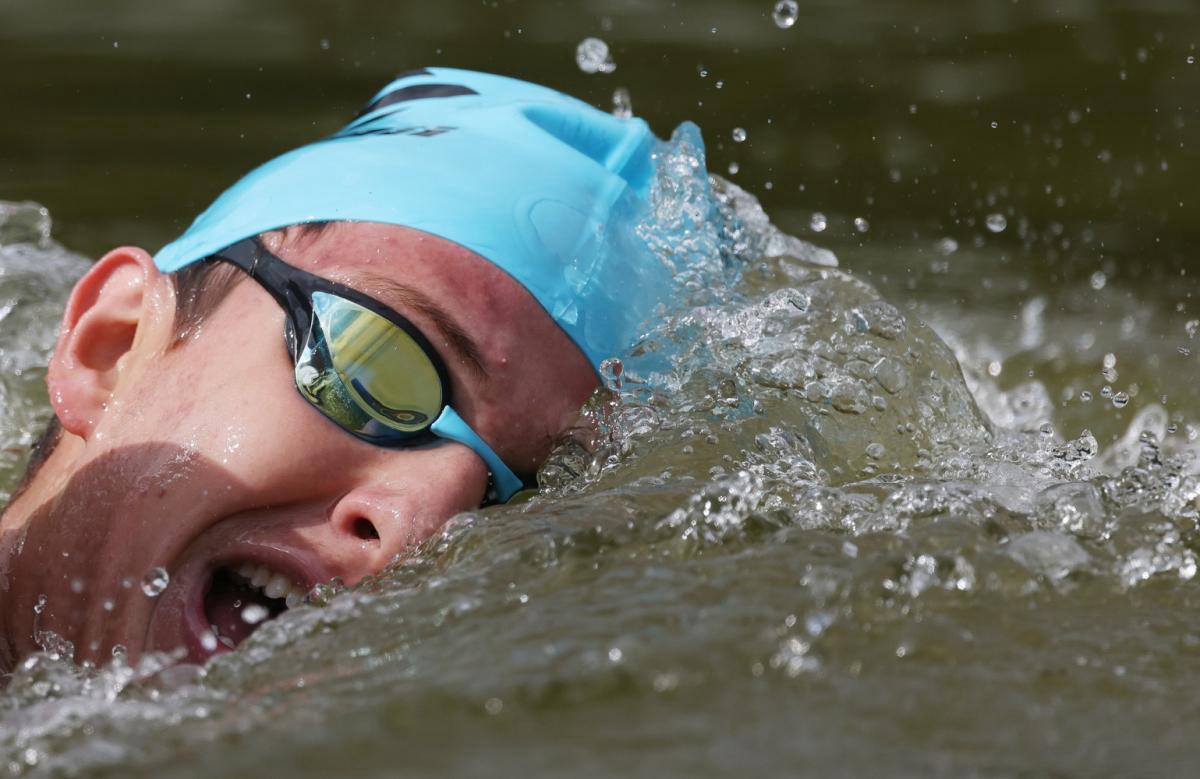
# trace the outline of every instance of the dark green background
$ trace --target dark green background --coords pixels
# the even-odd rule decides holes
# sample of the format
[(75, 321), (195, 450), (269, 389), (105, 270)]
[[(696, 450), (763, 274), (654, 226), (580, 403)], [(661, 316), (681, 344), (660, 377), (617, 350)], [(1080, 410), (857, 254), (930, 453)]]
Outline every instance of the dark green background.
[[(608, 108), (614, 87), (628, 87), (635, 107), (662, 135), (686, 118), (704, 129), (715, 172), (739, 162), (738, 183), (758, 194), (783, 228), (805, 235), (812, 210), (835, 217), (821, 241), (836, 247), (864, 241), (974, 239), (987, 212), (1006, 213), (1011, 228), (1002, 236), (1032, 273), (1087, 275), (1108, 259), (1110, 276), (1154, 270), (1157, 279), (1188, 265), (1197, 230), (1197, 94), (1200, 65), (1188, 64), (1200, 39), (1200, 10), (1186, 2), (976, 0), (879, 2), (821, 0), (802, 2), (796, 26), (783, 30), (772, 24), (770, 0), (701, 2), (611, 0), (583, 3), (530, 0), (411, 2), (171, 2), (64, 0), (37, 4), (2, 0), (0, 9), (0, 199), (34, 199), (50, 207), (65, 243), (93, 255), (121, 241), (161, 246), (236, 176), (272, 155), (336, 129), (395, 72), (432, 63), (491, 70), (546, 83)], [(574, 63), (574, 46), (589, 34), (609, 41), (618, 67), (612, 75), (586, 75)], [(848, 220), (860, 215), (872, 225), (865, 237), (855, 234)], [(749, 131), (743, 145), (729, 140), (736, 125)]]

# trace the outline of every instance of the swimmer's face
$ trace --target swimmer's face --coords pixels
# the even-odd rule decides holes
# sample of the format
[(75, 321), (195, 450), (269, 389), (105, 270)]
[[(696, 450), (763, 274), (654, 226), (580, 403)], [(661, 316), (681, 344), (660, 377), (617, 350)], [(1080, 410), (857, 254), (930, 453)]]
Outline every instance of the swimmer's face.
[[(74, 644), (76, 660), (102, 660), (118, 644), (131, 651), (184, 649), (197, 661), (247, 637), (258, 619), (333, 576), (352, 584), (434, 534), (452, 515), (480, 506), (489, 480), (484, 462), (466, 446), (445, 441), (413, 449), (383, 449), (364, 442), (341, 430), (309, 405), (293, 387), (293, 364), (283, 342), (284, 312), (260, 286), (246, 278), (208, 315), (199, 331), (172, 349), (174, 300), (170, 282), (141, 250), (121, 249), (103, 258), (74, 291), (48, 378), (51, 400), (67, 434), (31, 490), (5, 514), (0, 591), (4, 638), (16, 658), (35, 649), (34, 632), (51, 630)], [(499, 269), (463, 248), (428, 235), (390, 225), (337, 223), (314, 239), (280, 234), (265, 243), (287, 263), (369, 294), (413, 321), (440, 353), (449, 373), (454, 407), (519, 475), (532, 475), (597, 384), (589, 363), (526, 290)], [(391, 281), (419, 291), (475, 343), (481, 366), (474, 366), (448, 342), (428, 310), (394, 293)], [(159, 567), (169, 580), (161, 594), (143, 594), (143, 577), (153, 593)]]

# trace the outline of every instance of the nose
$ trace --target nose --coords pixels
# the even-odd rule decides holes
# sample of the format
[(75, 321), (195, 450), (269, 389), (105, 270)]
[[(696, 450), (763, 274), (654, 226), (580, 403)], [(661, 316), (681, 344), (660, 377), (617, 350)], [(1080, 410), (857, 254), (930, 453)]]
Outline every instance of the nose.
[(354, 571), (346, 571), (352, 580), (377, 572), (399, 555), (436, 534), (451, 516), (480, 507), (486, 491), (488, 472), (482, 460), (467, 447), (456, 443), (441, 443), (425, 449), (406, 452), (385, 452), (380, 467), (365, 474), (356, 485), (336, 502), (330, 514), (330, 529), (343, 547), (353, 548)]

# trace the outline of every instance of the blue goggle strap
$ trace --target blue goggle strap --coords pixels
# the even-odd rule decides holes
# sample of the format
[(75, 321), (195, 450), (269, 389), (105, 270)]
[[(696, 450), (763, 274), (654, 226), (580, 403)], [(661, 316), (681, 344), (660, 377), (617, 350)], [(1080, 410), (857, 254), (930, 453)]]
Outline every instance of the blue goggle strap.
[(499, 502), (506, 502), (517, 492), (524, 488), (523, 483), (479, 435), (450, 407), (446, 406), (430, 427), (431, 432), (438, 437), (460, 443), (470, 448), (485, 461), (491, 473)]

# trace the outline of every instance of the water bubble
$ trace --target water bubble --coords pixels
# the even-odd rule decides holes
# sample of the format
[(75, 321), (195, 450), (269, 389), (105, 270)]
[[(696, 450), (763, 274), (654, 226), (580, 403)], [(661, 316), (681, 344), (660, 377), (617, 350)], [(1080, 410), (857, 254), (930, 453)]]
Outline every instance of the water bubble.
[(579, 68), (585, 73), (611, 73), (617, 68), (610, 54), (608, 44), (599, 38), (587, 37), (577, 46), (576, 55), (576, 62)]
[(608, 652), (608, 659), (613, 663), (620, 663), (623, 657), (623, 653), (621, 649), (613, 646)]
[(773, 11), (773, 19), (776, 26), (782, 29), (787, 29), (793, 27), (797, 19), (799, 10), (797, 0), (780, 0), (775, 5)]
[(740, 143), (745, 141), (747, 137), (747, 133), (745, 129), (741, 127), (735, 127), (730, 135), (735, 142)]
[(260, 604), (252, 603), (244, 607), (241, 611), (240, 615), (242, 620), (248, 624), (253, 625), (260, 623), (270, 616), (269, 610)]
[(200, 642), (204, 650), (208, 652), (212, 652), (215, 651), (218, 645), (218, 640), (215, 634), (210, 629), (203, 632), (200, 638)]
[(891, 394), (895, 394), (907, 386), (909, 378), (907, 371), (901, 362), (889, 357), (884, 357), (872, 368), (876, 380), (884, 390)]
[(319, 42), (319, 47), (323, 50), (329, 50), (331, 45), (330, 40), (326, 38), (322, 38)]
[(499, 714), (502, 712), (504, 705), (502, 699), (495, 697), (487, 699), (484, 705), (485, 711), (490, 715), (494, 716)]
[(1124, 408), (1129, 403), (1130, 397), (1126, 392), (1118, 392), (1112, 395), (1111, 401), (1114, 407), (1119, 408)]
[(614, 92), (612, 96), (613, 115), (619, 118), (627, 119), (633, 117), (633, 111), (631, 97), (629, 91), (623, 87), (619, 87)]
[(1080, 400), (1084, 402), (1090, 402), (1093, 398), (1092, 392), (1087, 390), (1083, 390), (1080, 394)]
[(1196, 63), (1196, 57), (1193, 55), (1187, 55), (1186, 60), (1187, 64), (1192, 65)]
[(1007, 221), (1004, 215), (999, 213), (994, 213), (987, 216), (986, 221), (986, 228), (993, 233), (999, 233), (1004, 231), (1007, 226)]
[(814, 212), (811, 217), (810, 222), (810, 227), (812, 231), (820, 233), (826, 229), (827, 225), (827, 218), (822, 212)]
[(740, 168), (739, 164), (736, 162), (731, 162), (728, 167), (728, 173), (731, 175), (735, 175), (739, 172)]
[(163, 567), (156, 567), (146, 572), (141, 581), (141, 588), (144, 594), (151, 598), (156, 597), (162, 593), (168, 585), (170, 580), (168, 572)]
[(623, 365), (622, 360), (615, 358), (609, 358), (601, 362), (600, 367), (600, 374), (603, 382), (609, 391), (619, 392), (622, 387)]
[(1096, 271), (1090, 277), (1089, 282), (1092, 289), (1097, 291), (1101, 290), (1106, 286), (1107, 280), (1106, 274), (1102, 271)]
[(943, 256), (948, 256), (954, 254), (959, 248), (958, 242), (948, 236), (938, 241), (934, 248)]
[(871, 442), (866, 448), (866, 454), (871, 458), (876, 460), (880, 459), (886, 455), (886, 447), (878, 442)]
[(1189, 320), (1185, 325), (1185, 331), (1189, 338), (1190, 339), (1194, 339), (1200, 330), (1200, 320)]
[(864, 233), (869, 230), (869, 221), (862, 217), (857, 217), (852, 221), (857, 232)]

